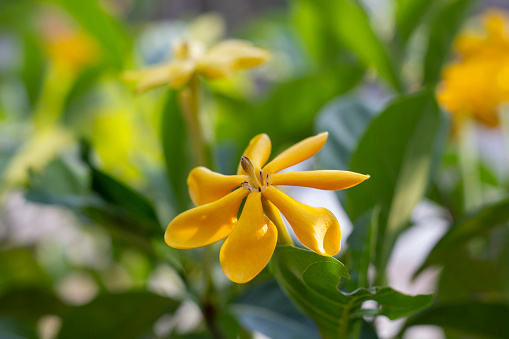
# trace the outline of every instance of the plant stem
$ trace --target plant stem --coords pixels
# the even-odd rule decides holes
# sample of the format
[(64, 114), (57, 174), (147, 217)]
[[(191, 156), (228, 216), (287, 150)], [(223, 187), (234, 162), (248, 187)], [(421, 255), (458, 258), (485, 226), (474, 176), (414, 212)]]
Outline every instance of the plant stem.
[(469, 211), (478, 207), (482, 204), (482, 190), (479, 179), (480, 175), (478, 165), (478, 158), (476, 141), (475, 136), (475, 127), (473, 119), (466, 118), (461, 121), (458, 133), (458, 147), (460, 168), (463, 180), (464, 205), (465, 211)]
[(180, 102), (183, 114), (187, 124), (190, 141), (191, 142), (194, 166), (205, 166), (211, 169), (212, 163), (210, 153), (210, 148), (204, 137), (203, 129), (201, 125), (200, 112), (201, 112), (200, 105), (200, 84), (197, 76), (193, 75), (190, 80), (188, 87), (181, 91), (180, 96)]

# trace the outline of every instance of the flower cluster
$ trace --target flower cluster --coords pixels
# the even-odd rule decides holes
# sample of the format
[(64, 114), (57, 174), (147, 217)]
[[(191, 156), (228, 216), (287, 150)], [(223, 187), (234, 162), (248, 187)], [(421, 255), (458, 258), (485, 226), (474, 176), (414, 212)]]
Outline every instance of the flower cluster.
[(228, 77), (232, 75), (237, 71), (254, 67), (266, 62), (270, 59), (270, 53), (263, 49), (254, 46), (249, 42), (241, 40), (226, 40), (221, 42), (207, 50), (204, 43), (197, 40), (187, 40), (177, 43), (174, 47), (174, 60), (167, 63), (139, 71), (132, 71), (124, 72), (123, 76), (125, 80), (137, 82), (136, 91), (139, 93), (161, 86), (168, 85), (172, 88), (177, 89), (181, 88), (189, 83), (193, 75), (198, 74), (208, 78), (214, 79)]
[(465, 117), (472, 118), (488, 126), (494, 127), (500, 123), (497, 111), (500, 104), (509, 101), (509, 33), (507, 29), (507, 19), (501, 12), (489, 11), (483, 17), (483, 21), (486, 31), (484, 35), (472, 34), (463, 34), (456, 40), (455, 47), (459, 58), (444, 68), (442, 81), (439, 87), (438, 98), (441, 104), (445, 106), (453, 115), (456, 128)]
[[(301, 186), (327, 190), (339, 190), (354, 186), (369, 178), (369, 176), (347, 171), (323, 170), (300, 172), (280, 172), (309, 158), (321, 150), (329, 134), (325, 132), (304, 140), (287, 149), (267, 164), (271, 150), (271, 143), (267, 134), (261, 134), (252, 139), (243, 156), (236, 175), (226, 176), (211, 171), (203, 167), (198, 167), (192, 170), (188, 179), (189, 192), (194, 203), (198, 206), (179, 215), (169, 224), (165, 233), (165, 241), (171, 247), (183, 249), (202, 247), (227, 238), (220, 251), (220, 262), (225, 275), (234, 282), (245, 283), (254, 278), (269, 262), (279, 237), (286, 233), (280, 213), (284, 215), (302, 244), (317, 253), (326, 256), (333, 256), (340, 251), (341, 232), (338, 222), (333, 214), (325, 208), (311, 207), (298, 202), (275, 187), (279, 185)], [(237, 215), (244, 197), (246, 201), (238, 221)]]

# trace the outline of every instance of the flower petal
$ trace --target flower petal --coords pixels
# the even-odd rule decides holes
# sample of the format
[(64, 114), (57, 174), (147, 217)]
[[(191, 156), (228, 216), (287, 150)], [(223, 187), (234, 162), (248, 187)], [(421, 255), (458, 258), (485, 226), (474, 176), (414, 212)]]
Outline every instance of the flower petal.
[(348, 171), (330, 170), (316, 170), (318, 171), (296, 172), (283, 172), (274, 174), (272, 178), (272, 185), (283, 185), (308, 187), (325, 190), (340, 190), (349, 188), (358, 184), (369, 178), (371, 176)]
[(262, 271), (269, 261), (274, 251), (277, 241), (277, 230), (275, 226), (263, 213), (261, 198), (261, 193), (255, 192), (248, 195), (242, 214), (237, 224), (222, 246), (220, 253), (220, 261), (224, 274), (231, 280), (237, 283), (245, 283), (251, 280)]
[(138, 83), (136, 87), (136, 93), (142, 93), (148, 90), (165, 85), (169, 85), (173, 88), (178, 88), (186, 84), (189, 80), (195, 68), (195, 63), (188, 61), (178, 61), (152, 67), (138, 71), (127, 71), (122, 74), (122, 78), (127, 81), (137, 81)]
[(189, 193), (192, 200), (198, 206), (210, 203), (219, 199), (227, 195), (233, 190), (241, 185), (241, 183), (247, 179), (245, 176), (239, 175), (226, 176), (212, 171), (204, 167), (195, 167), (190, 173), (188, 177), (187, 182), (189, 189)]
[(340, 249), (341, 232), (338, 221), (332, 213), (324, 208), (311, 207), (296, 201), (285, 194), (273, 186), (269, 186), (261, 193), (272, 202), (283, 214), (293, 229), (297, 237), (303, 245), (323, 256), (332, 256), (338, 253)]
[(218, 241), (228, 236), (235, 225), (237, 221), (237, 213), (243, 198), (250, 192), (246, 188), (241, 188), (214, 202), (191, 209), (178, 215), (168, 226), (165, 233), (165, 242), (172, 247), (182, 249), (196, 248), (208, 245)]
[[(250, 159), (256, 169), (260, 169), (267, 161), (270, 155), (271, 151), (271, 143), (270, 139), (268, 135), (263, 133), (252, 138), (248, 146), (244, 151), (243, 155)], [(237, 174), (248, 175), (243, 169), (240, 162), (238, 166)]]
[(315, 154), (322, 148), (326, 141), (328, 136), (328, 132), (324, 132), (315, 136), (305, 139), (282, 152), (262, 169), (268, 173), (275, 173), (301, 162), (311, 157)]
[(231, 76), (235, 71), (255, 67), (269, 60), (270, 54), (267, 50), (253, 46), (252, 44), (246, 41), (238, 40), (226, 40), (211, 48), (199, 62), (198, 70), (204, 75), (210, 78), (218, 78)]

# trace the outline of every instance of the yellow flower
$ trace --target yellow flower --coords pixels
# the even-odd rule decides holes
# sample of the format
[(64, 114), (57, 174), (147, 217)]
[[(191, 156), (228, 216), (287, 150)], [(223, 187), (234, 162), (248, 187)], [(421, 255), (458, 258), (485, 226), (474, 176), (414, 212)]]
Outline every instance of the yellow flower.
[(193, 75), (198, 74), (212, 79), (228, 77), (234, 74), (236, 71), (251, 68), (259, 65), (268, 61), (270, 57), (270, 53), (263, 49), (253, 46), (250, 42), (239, 40), (226, 40), (217, 44), (208, 50), (206, 50), (205, 45), (199, 41), (194, 40), (180, 42), (175, 45), (174, 50), (175, 59), (167, 63), (149, 68), (145, 70), (124, 72), (123, 76), (125, 80), (139, 82), (135, 89), (138, 93), (143, 92), (156, 87), (167, 85), (175, 89), (185, 86), (190, 80)]
[(442, 80), (438, 88), (438, 100), (453, 116), (455, 130), (464, 118), (472, 118), (488, 126), (494, 127), (499, 125), (499, 118), (497, 110), (500, 104), (509, 101), (509, 38), (507, 28), (507, 20), (502, 13), (493, 10), (486, 13), (483, 17), (486, 34), (482, 35), (474, 34), (463, 34), (456, 41), (455, 48), (458, 53), (459, 58), (445, 67), (442, 74)]
[[(304, 140), (287, 149), (267, 164), (271, 149), (271, 143), (267, 134), (261, 134), (252, 139), (243, 156), (236, 175), (226, 176), (211, 171), (203, 167), (198, 167), (192, 170), (188, 179), (189, 192), (194, 203), (198, 206), (179, 215), (168, 225), (165, 235), (165, 241), (171, 247), (183, 249), (195, 248), (209, 245), (227, 237), (220, 251), (220, 262), (224, 273), (231, 280), (238, 283), (245, 283), (254, 278), (268, 263), (275, 248), (278, 237), (278, 227), (284, 227), (280, 212), (284, 215), (303, 245), (323, 256), (333, 256), (339, 252), (341, 235), (340, 227), (334, 215), (326, 209), (307, 206), (291, 198), (274, 186), (280, 185), (301, 186), (327, 190), (338, 190), (352, 187), (369, 178), (369, 176), (347, 171), (323, 170), (303, 172), (280, 172), (309, 158), (320, 150), (326, 141), (329, 133), (325, 132)], [(239, 220), (237, 215), (242, 201), (247, 196), (246, 201)]]

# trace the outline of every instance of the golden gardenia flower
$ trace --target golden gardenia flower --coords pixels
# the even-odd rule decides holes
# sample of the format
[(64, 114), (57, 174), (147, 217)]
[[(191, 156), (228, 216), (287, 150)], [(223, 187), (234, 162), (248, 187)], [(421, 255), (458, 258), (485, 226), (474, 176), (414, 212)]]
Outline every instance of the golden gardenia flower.
[(135, 90), (140, 93), (156, 87), (167, 85), (175, 89), (181, 88), (188, 83), (194, 74), (198, 74), (208, 78), (214, 79), (228, 77), (232, 75), (237, 71), (254, 67), (266, 62), (270, 59), (270, 53), (266, 50), (253, 46), (250, 42), (239, 40), (226, 40), (219, 43), (208, 50), (203, 43), (197, 40), (189, 40), (177, 43), (174, 48), (175, 59), (167, 63), (139, 71), (128, 71), (123, 74), (124, 80), (135, 81), (139, 82)]
[[(165, 235), (165, 242), (172, 247), (182, 249), (202, 247), (226, 238), (220, 252), (220, 262), (224, 273), (231, 280), (238, 283), (245, 283), (254, 278), (268, 263), (274, 251), (278, 237), (278, 227), (284, 227), (280, 212), (285, 216), (302, 244), (322, 256), (332, 256), (338, 253), (340, 249), (341, 232), (338, 222), (333, 214), (325, 208), (311, 207), (298, 202), (275, 187), (279, 185), (301, 186), (327, 190), (339, 190), (354, 186), (369, 178), (369, 176), (347, 171), (323, 170), (300, 172), (281, 172), (282, 170), (306, 160), (318, 152), (326, 141), (329, 133), (325, 132), (304, 140), (287, 149), (266, 165), (271, 149), (271, 143), (267, 134), (260, 134), (253, 138), (244, 153), (236, 175), (226, 176), (211, 171), (203, 167), (198, 167), (192, 170), (188, 179), (189, 192), (194, 203), (198, 206), (179, 215), (168, 225)], [(247, 195), (246, 201), (239, 220), (237, 216), (241, 203)]]
[(494, 127), (499, 125), (499, 118), (497, 110), (500, 104), (509, 102), (509, 34), (507, 27), (507, 20), (503, 13), (492, 10), (483, 15), (483, 20), (486, 31), (485, 35), (471, 34), (462, 34), (454, 44), (459, 58), (445, 67), (442, 74), (442, 81), (438, 88), (438, 100), (453, 116), (456, 129), (464, 118), (472, 118), (488, 126)]

